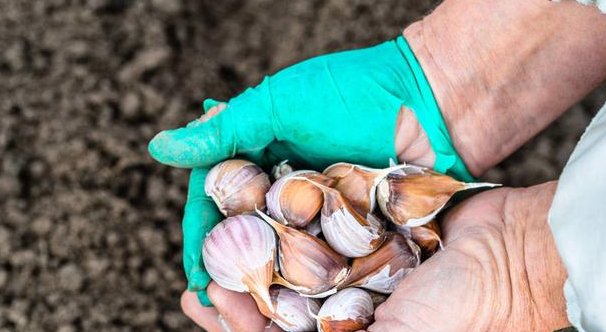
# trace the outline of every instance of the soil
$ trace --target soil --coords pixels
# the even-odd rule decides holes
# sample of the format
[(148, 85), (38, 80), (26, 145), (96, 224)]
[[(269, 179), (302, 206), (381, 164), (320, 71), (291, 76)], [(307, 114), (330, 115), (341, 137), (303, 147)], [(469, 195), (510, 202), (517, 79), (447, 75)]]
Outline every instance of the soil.
[[(395, 36), (406, 25), (430, 10), (438, 1), (356, 0), (273, 1), (93, 0), (0, 0), (0, 331), (56, 331), (197, 330), (180, 312), (179, 295), (186, 286), (181, 263), (181, 209), (185, 200), (188, 171), (165, 167), (153, 162), (146, 152), (147, 141), (159, 130), (182, 125), (200, 114), (199, 102), (205, 97), (224, 99), (259, 81), (265, 74), (314, 55), (376, 43)], [(486, 176), (490, 180), (520, 186), (556, 179), (581, 133), (605, 98), (605, 87), (575, 106), (572, 111)]]

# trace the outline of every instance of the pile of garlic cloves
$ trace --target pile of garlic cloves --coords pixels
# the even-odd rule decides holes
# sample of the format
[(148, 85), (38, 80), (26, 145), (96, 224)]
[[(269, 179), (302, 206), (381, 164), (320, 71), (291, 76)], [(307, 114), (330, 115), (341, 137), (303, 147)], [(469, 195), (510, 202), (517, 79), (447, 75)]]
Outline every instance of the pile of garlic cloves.
[(466, 189), (496, 186), (488, 183), (463, 183), (425, 168), (411, 165), (396, 165), (386, 169), (375, 169), (347, 163), (336, 163), (321, 173), (309, 170), (294, 171), (283, 162), (271, 173), (280, 177), (272, 184), (262, 169), (249, 161), (234, 159), (222, 162), (211, 169), (205, 183), (205, 191), (216, 203), (219, 209), (227, 218), (212, 229), (205, 240), (202, 251), (205, 266), (213, 280), (226, 289), (252, 294), (260, 312), (286, 331), (355, 331), (364, 329), (372, 323), (374, 310), (414, 268), (442, 248), (440, 226), (434, 219), (455, 193)]

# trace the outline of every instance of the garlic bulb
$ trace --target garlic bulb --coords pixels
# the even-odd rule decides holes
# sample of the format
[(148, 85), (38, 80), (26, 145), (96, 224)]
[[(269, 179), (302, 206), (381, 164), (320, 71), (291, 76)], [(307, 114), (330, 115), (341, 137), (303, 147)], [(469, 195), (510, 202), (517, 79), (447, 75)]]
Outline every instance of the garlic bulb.
[(334, 251), (323, 241), (303, 231), (280, 224), (262, 212), (257, 211), (265, 221), (273, 227), (279, 238), (279, 249), (278, 253), (279, 268), (283, 278), (275, 277), (273, 283), (283, 285), (309, 297), (324, 297), (336, 292), (336, 287), (346, 279), (349, 272), (349, 267), (346, 259)]
[(342, 290), (328, 298), (322, 306), (317, 316), (317, 323), (318, 331), (323, 332), (331, 332), (335, 331), (344, 332), (363, 330), (369, 326), (372, 322), (374, 309), (372, 298), (366, 291), (356, 288), (348, 288)]
[(323, 174), (337, 181), (334, 188), (341, 192), (343, 195), (360, 214), (364, 216), (374, 211), (376, 204), (376, 197), (375, 193), (378, 182), (390, 173), (408, 165), (397, 165), (384, 169), (375, 169), (353, 164), (341, 162), (331, 165), (323, 171)]
[(342, 255), (349, 257), (360, 257), (365, 256), (373, 252), (380, 246), (384, 239), (384, 227), (382, 222), (372, 214), (368, 214), (366, 219), (360, 215), (343, 196), (338, 190), (309, 181), (319, 188), (320, 188), (324, 196), (324, 204), (321, 211), (321, 221), (322, 233), (327, 241), (333, 249)]
[(275, 309), (273, 316), (269, 317), (281, 328), (286, 331), (313, 331), (316, 326), (316, 320), (314, 316), (319, 312), (320, 306), (320, 300), (304, 297), (294, 291), (280, 286), (272, 286), (270, 293), (272, 303)]
[(214, 200), (222, 214), (226, 216), (232, 216), (240, 214), (253, 214), (256, 208), (265, 209), (265, 195), (270, 187), (269, 176), (256, 165), (246, 160), (232, 159), (219, 163), (210, 170), (205, 181), (205, 193)]
[(352, 263), (352, 268), (347, 280), (342, 284), (345, 286), (353, 286), (360, 287), (377, 292), (387, 294), (392, 293), (404, 277), (411, 271), (420, 264), (420, 250), (417, 245), (400, 234), (393, 232), (388, 232), (386, 240), (378, 250), (367, 256), (354, 259)]
[(248, 215), (241, 215), (228, 218), (216, 225), (206, 237), (203, 247), (203, 258), (205, 266), (212, 279), (222, 287), (236, 292), (250, 292), (256, 302), (260, 312), (266, 316), (270, 317), (274, 310), (269, 293), (269, 287), (272, 282), (276, 252), (276, 240), (274, 232), (265, 222), (257, 217)]
[(412, 227), (418, 226), (428, 223), (441, 211), (452, 196), (457, 192), (473, 188), (494, 187), (499, 185), (488, 183), (466, 183), (460, 182), (448, 176), (424, 168), (410, 165), (390, 174), (379, 182), (376, 194), (380, 209), (387, 218), (397, 225), (404, 225)]
[(272, 185), (266, 196), (268, 212), (275, 219), (283, 224), (301, 228), (305, 227), (311, 222), (321, 209), (323, 202), (322, 192), (311, 183), (305, 180), (300, 180), (303, 178), (325, 185), (331, 185), (334, 181), (318, 172), (312, 171), (303, 170), (292, 172), (280, 178)]

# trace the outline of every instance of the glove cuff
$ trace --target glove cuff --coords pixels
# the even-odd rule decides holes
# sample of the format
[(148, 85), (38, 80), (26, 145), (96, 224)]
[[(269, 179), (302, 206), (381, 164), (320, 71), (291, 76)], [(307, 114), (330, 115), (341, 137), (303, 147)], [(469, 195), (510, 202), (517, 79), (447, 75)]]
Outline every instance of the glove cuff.
[(411, 91), (411, 93), (418, 93), (417, 99), (420, 103), (419, 107), (411, 107), (411, 108), (420, 124), (426, 133), (436, 157), (434, 168), (436, 171), (449, 174), (462, 181), (471, 182), (475, 180), (468, 170), (464, 162), (457, 152), (455, 148), (430, 85), (418, 61), (408, 43), (402, 35), (396, 38), (395, 42), (406, 61), (413, 75), (416, 82), (416, 91)]

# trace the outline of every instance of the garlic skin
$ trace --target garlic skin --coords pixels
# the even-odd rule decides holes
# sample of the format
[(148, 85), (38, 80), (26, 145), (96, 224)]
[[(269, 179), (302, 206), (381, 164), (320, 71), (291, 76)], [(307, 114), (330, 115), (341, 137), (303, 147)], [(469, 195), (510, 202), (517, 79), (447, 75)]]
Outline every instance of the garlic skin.
[(271, 171), (271, 175), (274, 181), (275, 181), (288, 174), (294, 171), (293, 167), (289, 164), (288, 165), (288, 160), (284, 160), (278, 164), (273, 166)]
[(241, 214), (254, 214), (255, 208), (265, 209), (265, 195), (271, 186), (268, 175), (262, 171), (262, 169), (253, 163), (245, 160), (235, 159), (231, 159), (222, 162), (213, 167), (208, 174), (205, 183), (205, 193), (214, 200), (222, 214), (229, 217)]
[(333, 187), (342, 193), (342, 194), (361, 215), (365, 216), (373, 212), (376, 206), (376, 188), (379, 181), (389, 174), (409, 166), (405, 164), (397, 165), (392, 162), (390, 168), (380, 169), (376, 169), (348, 163), (342, 162), (331, 165), (324, 170), (323, 174), (335, 180), (336, 184)]
[(206, 269), (212, 279), (222, 287), (237, 292), (250, 292), (256, 302), (261, 313), (269, 317), (274, 311), (269, 292), (269, 287), (272, 282), (277, 246), (274, 232), (265, 222), (257, 217), (248, 215), (241, 215), (228, 218), (218, 224), (208, 233), (203, 245), (203, 258)]
[(299, 332), (315, 330), (316, 324), (316, 320), (314, 316), (319, 312), (320, 306), (320, 300), (304, 297), (292, 290), (279, 286), (273, 286), (270, 290), (270, 295), (275, 311), (271, 318), (279, 327), (286, 331)]
[[(284, 224), (299, 228), (304, 228), (312, 221), (321, 209), (323, 202), (323, 196), (321, 190), (315, 187), (310, 181), (330, 186), (334, 181), (318, 172), (305, 170), (301, 170), (292, 172), (282, 177), (275, 182), (267, 193), (266, 198), (268, 213), (276, 220)], [(300, 179), (304, 178), (309, 181)]]
[(347, 257), (361, 257), (366, 256), (373, 252), (381, 245), (384, 240), (384, 234), (385, 230), (382, 222), (372, 214), (368, 214), (366, 218), (360, 215), (343, 196), (338, 190), (315, 183), (313, 184), (321, 189), (324, 196), (324, 204), (321, 211), (321, 223), (322, 233), (331, 247), (340, 254)]
[(348, 287), (354, 286), (385, 294), (391, 294), (405, 277), (410, 272), (420, 264), (420, 249), (416, 244), (399, 233), (389, 232), (386, 240), (378, 250), (368, 256), (354, 259), (352, 263), (351, 272), (343, 286)]
[[(443, 250), (443, 245), (441, 237), (441, 232), (439, 224), (434, 220), (433, 220), (428, 223), (424, 225), (410, 228), (409, 230), (412, 240), (421, 248), (423, 255), (424, 259), (430, 258), (433, 254), (439, 250)], [(404, 225), (399, 227), (405, 227)]]
[(500, 186), (498, 184), (484, 183), (466, 183), (460, 182), (448, 176), (418, 166), (408, 165), (397, 172), (392, 172), (379, 182), (376, 193), (379, 207), (385, 216), (396, 225), (414, 227), (423, 225), (431, 221), (446, 205), (449, 200), (456, 192), (476, 188)]
[(338, 254), (323, 241), (301, 230), (286, 226), (279, 223), (260, 211), (256, 212), (275, 230), (279, 238), (279, 247), (278, 254), (279, 268), (283, 278), (274, 276), (273, 283), (282, 285), (310, 297), (325, 297), (336, 292), (336, 288), (346, 279), (349, 273), (349, 268), (346, 258)]
[(318, 237), (322, 231), (321, 226), (321, 219), (318, 217), (311, 222), (305, 227), (305, 231), (309, 234), (313, 236)]
[(366, 329), (373, 321), (373, 317), (374, 307), (372, 298), (366, 291), (356, 288), (348, 288), (342, 290), (328, 298), (322, 306), (317, 316), (317, 327), (320, 332), (350, 332)]
[(374, 210), (375, 202), (374, 194), (375, 186), (374, 182), (377, 170), (362, 167), (357, 165), (346, 163), (338, 163), (330, 166), (323, 171), (323, 174), (336, 180), (334, 188), (340, 191), (343, 195), (361, 215), (366, 215)]

